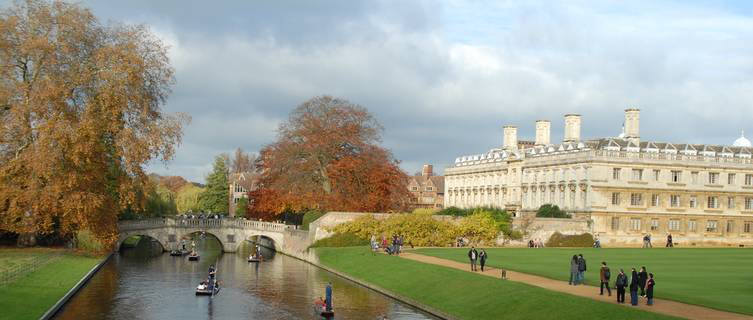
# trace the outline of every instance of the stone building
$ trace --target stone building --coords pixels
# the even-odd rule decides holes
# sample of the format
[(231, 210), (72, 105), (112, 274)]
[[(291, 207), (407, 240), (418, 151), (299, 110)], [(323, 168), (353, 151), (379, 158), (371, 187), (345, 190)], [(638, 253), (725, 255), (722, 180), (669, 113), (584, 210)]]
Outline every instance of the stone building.
[(553, 144), (550, 140), (550, 121), (542, 120), (536, 122), (536, 140), (533, 147), (520, 148), (517, 139), (517, 126), (504, 126), (503, 147), (491, 149), (488, 153), (458, 157), (453, 166), (445, 170), (445, 206), (469, 207), (487, 205), (505, 208), (519, 216), (534, 213), (542, 204), (555, 204), (573, 214), (575, 218), (588, 220), (594, 234), (601, 237), (602, 243), (639, 244), (643, 235), (650, 234), (662, 243), (669, 232), (677, 242), (690, 245), (753, 244), (753, 149), (749, 140), (742, 136), (730, 145), (712, 145), (642, 141), (639, 126), (640, 110), (626, 109), (624, 131), (619, 136), (588, 140), (581, 139), (581, 115), (565, 114), (564, 142)]
[(435, 176), (433, 172), (433, 166), (428, 164), (423, 166), (422, 171), (420, 175), (411, 176), (408, 186), (412, 198), (411, 203), (411, 207), (416, 208), (435, 208), (439, 209), (443, 208), (444, 200), (444, 176)]
[(258, 175), (252, 172), (245, 172), (241, 173), (233, 173), (228, 176), (229, 186), (229, 204), (228, 208), (230, 217), (234, 217), (236, 212), (236, 205), (241, 198), (245, 198), (248, 199), (248, 192), (256, 189), (256, 186)]

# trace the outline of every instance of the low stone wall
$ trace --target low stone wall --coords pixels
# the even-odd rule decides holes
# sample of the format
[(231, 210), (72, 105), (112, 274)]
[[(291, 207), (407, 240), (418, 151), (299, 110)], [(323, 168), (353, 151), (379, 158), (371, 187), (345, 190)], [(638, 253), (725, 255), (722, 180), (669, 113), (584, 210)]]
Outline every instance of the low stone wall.
[(576, 235), (586, 233), (592, 233), (591, 223), (589, 219), (579, 218), (543, 218), (527, 216), (523, 216), (518, 218), (513, 219), (513, 229), (522, 232), (527, 231), (528, 235), (518, 241), (510, 241), (505, 244), (509, 246), (527, 246), (527, 242), (532, 239), (535, 240), (537, 239), (545, 243), (556, 232), (567, 235)]

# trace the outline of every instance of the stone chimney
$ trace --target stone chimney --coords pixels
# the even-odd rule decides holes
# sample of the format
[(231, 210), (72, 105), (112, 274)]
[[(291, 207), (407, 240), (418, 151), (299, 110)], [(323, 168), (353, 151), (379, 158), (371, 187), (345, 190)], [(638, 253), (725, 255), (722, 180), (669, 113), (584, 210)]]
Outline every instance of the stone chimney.
[(508, 125), (503, 127), (504, 135), (503, 148), (507, 150), (515, 150), (518, 148), (517, 127), (515, 126)]
[(535, 146), (547, 145), (551, 144), (550, 143), (550, 132), (551, 124), (549, 120), (536, 120), (536, 131)]
[(624, 125), (625, 129), (625, 139), (634, 143), (637, 145), (640, 143), (639, 124), (640, 113), (640, 109), (634, 108), (625, 109), (625, 121)]
[(429, 164), (425, 164), (422, 168), (422, 173), (420, 174), (424, 177), (434, 176), (433, 175), (433, 166)]
[(564, 116), (565, 122), (565, 129), (563, 142), (577, 142), (580, 140), (581, 122), (581, 116), (578, 114), (567, 114)]

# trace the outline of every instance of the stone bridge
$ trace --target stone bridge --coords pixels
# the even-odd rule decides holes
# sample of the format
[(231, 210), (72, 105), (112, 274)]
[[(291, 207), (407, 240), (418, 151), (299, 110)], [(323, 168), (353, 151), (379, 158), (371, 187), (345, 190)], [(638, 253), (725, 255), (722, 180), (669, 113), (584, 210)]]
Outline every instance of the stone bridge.
[(231, 219), (190, 219), (170, 218), (166, 217), (142, 220), (122, 221), (118, 224), (120, 233), (116, 250), (120, 250), (120, 245), (129, 237), (134, 235), (147, 236), (157, 240), (162, 246), (164, 250), (169, 250), (177, 246), (181, 239), (197, 232), (204, 232), (217, 238), (221, 244), (224, 252), (236, 252), (242, 243), (256, 236), (260, 236), (272, 240), (261, 242), (265, 245), (279, 252), (301, 258), (307, 253), (307, 249), (311, 242), (308, 231), (296, 230), (295, 226), (269, 222)]

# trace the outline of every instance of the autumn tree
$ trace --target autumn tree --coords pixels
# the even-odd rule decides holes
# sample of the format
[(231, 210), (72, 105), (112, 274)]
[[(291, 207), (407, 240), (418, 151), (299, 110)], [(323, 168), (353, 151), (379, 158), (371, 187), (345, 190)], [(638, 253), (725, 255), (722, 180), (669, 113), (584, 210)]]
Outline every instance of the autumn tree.
[(199, 197), (199, 207), (203, 210), (207, 212), (224, 214), (228, 213), (229, 199), (229, 190), (227, 162), (227, 155), (222, 155), (216, 156), (213, 166), (213, 171), (207, 177), (207, 184), (205, 189)]
[(308, 209), (336, 210), (379, 211), (403, 208), (408, 199), (407, 176), (399, 167), (397, 162), (388, 151), (378, 146), (382, 127), (365, 108), (342, 99), (325, 96), (313, 98), (301, 104), (290, 115), (288, 120), (279, 126), (277, 141), (261, 149), (258, 164), (261, 174), (257, 190), (251, 192), (251, 209), (255, 217), (270, 218), (287, 210), (300, 211)]
[(197, 212), (201, 210), (199, 203), (199, 198), (200, 194), (204, 192), (204, 189), (191, 183), (188, 183), (183, 186), (177, 191), (175, 200), (177, 209), (179, 213), (193, 212)]
[(237, 148), (232, 158), (231, 171), (233, 173), (238, 173), (251, 172), (255, 171), (254, 167), (254, 163), (256, 160), (256, 156), (252, 153), (244, 152), (241, 148)]
[(89, 10), (78, 5), (55, 1), (30, 0), (18, 2), (0, 12), (0, 145), (0, 229), (23, 234), (58, 232), (70, 237), (79, 231), (88, 230), (108, 248), (117, 238), (117, 215), (121, 210), (143, 208), (148, 180), (143, 168), (146, 163), (155, 159), (170, 160), (182, 136), (182, 127), (188, 120), (187, 116), (166, 114), (162, 110), (174, 81), (173, 70), (169, 63), (166, 46), (144, 26), (120, 24), (102, 25)]

